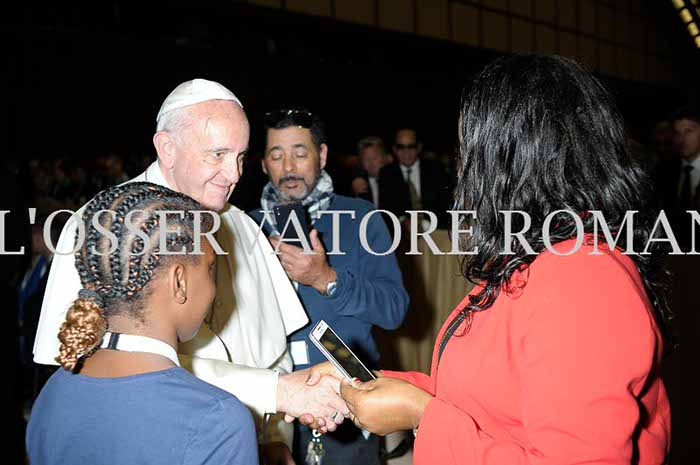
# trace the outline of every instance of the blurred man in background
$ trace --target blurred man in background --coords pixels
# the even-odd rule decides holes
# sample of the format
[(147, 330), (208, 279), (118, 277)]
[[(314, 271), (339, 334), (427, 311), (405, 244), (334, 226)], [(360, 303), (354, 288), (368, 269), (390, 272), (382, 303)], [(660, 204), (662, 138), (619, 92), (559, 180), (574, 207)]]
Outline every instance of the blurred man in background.
[(352, 188), (355, 196), (371, 202), (375, 207), (379, 207), (379, 173), (382, 167), (389, 163), (389, 158), (386, 153), (385, 147), (383, 142), (380, 137), (370, 136), (362, 139), (358, 142), (357, 147), (361, 172), (356, 175), (352, 182)]
[(391, 212), (401, 219), (404, 227), (408, 227), (406, 214), (406, 210), (427, 210), (436, 214), (439, 227), (445, 227), (447, 223), (447, 211), (449, 203), (448, 177), (440, 165), (432, 161), (421, 157), (423, 145), (418, 139), (416, 130), (408, 128), (397, 130), (392, 148), (396, 161), (382, 168), (379, 175), (380, 192), (379, 197), (379, 207)]

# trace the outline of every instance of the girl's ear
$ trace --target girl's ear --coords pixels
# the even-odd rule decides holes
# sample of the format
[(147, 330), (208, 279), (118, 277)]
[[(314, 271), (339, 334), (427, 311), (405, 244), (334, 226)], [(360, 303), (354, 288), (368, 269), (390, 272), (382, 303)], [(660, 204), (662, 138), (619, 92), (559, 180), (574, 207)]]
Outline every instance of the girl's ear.
[(184, 266), (180, 263), (174, 263), (169, 270), (169, 275), (170, 293), (173, 300), (179, 304), (184, 304), (187, 300), (187, 274)]

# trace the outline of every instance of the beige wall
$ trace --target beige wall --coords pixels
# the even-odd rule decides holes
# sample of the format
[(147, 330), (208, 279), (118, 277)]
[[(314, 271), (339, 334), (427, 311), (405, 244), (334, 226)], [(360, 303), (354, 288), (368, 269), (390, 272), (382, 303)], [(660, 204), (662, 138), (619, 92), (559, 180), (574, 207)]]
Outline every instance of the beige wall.
[(666, 55), (670, 47), (664, 35), (659, 32), (645, 5), (645, 0), (248, 0), (248, 3), (312, 15), (331, 17), (338, 20), (433, 38), (447, 40), (471, 46), (485, 48), (507, 53), (515, 52), (565, 55), (575, 58), (590, 69), (606, 75), (642, 82), (669, 83), (672, 77), (670, 57)]

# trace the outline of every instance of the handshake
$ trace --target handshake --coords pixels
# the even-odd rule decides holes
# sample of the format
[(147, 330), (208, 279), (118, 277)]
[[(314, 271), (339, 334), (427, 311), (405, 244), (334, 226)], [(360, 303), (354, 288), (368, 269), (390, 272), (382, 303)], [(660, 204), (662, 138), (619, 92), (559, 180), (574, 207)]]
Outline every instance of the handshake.
[(290, 422), (297, 418), (301, 424), (307, 425), (321, 433), (335, 430), (350, 414), (347, 404), (340, 396), (340, 387), (343, 377), (331, 363), (325, 362), (306, 369), (279, 376), (277, 391), (277, 412), (285, 412), (285, 421)]
[(399, 430), (409, 430), (417, 426), (427, 404), (433, 396), (427, 392), (401, 379), (384, 377), (376, 371), (377, 379), (367, 382), (356, 381), (349, 383), (331, 363), (325, 362), (306, 369), (280, 376), (278, 385), (277, 400), (278, 411), (285, 412), (285, 421), (290, 422), (296, 419), (321, 433), (335, 430), (346, 418), (350, 418), (357, 426), (380, 436)]

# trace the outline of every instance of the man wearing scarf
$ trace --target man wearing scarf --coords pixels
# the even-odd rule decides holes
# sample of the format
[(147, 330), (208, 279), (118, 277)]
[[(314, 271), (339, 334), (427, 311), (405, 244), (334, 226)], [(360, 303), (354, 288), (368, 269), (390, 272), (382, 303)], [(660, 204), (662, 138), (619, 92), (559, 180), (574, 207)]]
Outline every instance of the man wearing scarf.
[[(366, 244), (374, 253), (362, 247), (360, 226), (362, 219), (374, 209), (373, 205), (363, 200), (334, 194), (332, 178), (324, 171), (328, 151), (323, 123), (314, 115), (304, 110), (281, 110), (266, 114), (266, 148), (262, 163), (263, 170), (270, 180), (263, 190), (260, 208), (249, 214), (263, 226), (287, 274), (294, 284), (311, 322), (288, 337), (295, 372), (326, 360), (318, 349), (307, 342), (310, 331), (318, 321), (325, 320), (368, 367), (377, 366), (379, 354), (371, 333), (373, 324), (392, 331), (402, 323), (408, 304), (408, 296), (403, 286), (401, 274), (394, 253), (385, 253), (393, 247), (387, 227), (379, 214), (372, 214), (366, 221)], [(346, 421), (338, 430), (319, 439), (325, 452), (323, 465), (358, 463), (365, 465), (379, 464), (379, 439), (375, 436), (362, 432)], [(301, 202), (313, 228), (310, 234), (310, 245), (315, 254), (305, 254), (303, 249), (288, 241), (280, 242), (279, 237), (286, 225), (277, 224), (273, 210), (278, 205)], [(296, 424), (293, 454), (298, 465), (306, 463), (313, 458), (306, 456), (313, 434), (308, 427)]]

